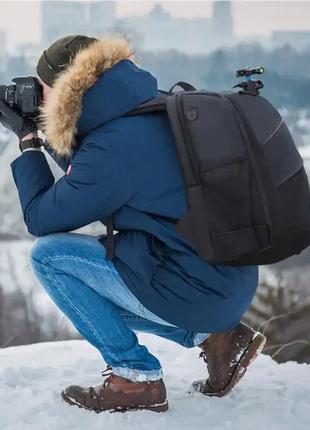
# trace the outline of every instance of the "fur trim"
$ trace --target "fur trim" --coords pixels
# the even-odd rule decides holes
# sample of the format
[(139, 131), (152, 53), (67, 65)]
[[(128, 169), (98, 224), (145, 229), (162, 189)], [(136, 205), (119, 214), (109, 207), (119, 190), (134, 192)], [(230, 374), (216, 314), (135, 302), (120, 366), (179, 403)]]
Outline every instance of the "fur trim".
[(58, 155), (65, 156), (69, 156), (75, 145), (75, 141), (74, 137), (77, 131), (76, 127), (82, 110), (82, 98), (85, 92), (93, 86), (101, 74), (123, 59), (129, 59), (133, 61), (132, 57), (133, 53), (127, 40), (123, 38), (106, 37), (94, 42), (86, 48), (82, 49), (74, 58), (72, 64), (57, 77), (54, 84), (47, 103), (45, 103), (39, 107), (39, 125), (46, 137), (48, 143), (52, 150)]

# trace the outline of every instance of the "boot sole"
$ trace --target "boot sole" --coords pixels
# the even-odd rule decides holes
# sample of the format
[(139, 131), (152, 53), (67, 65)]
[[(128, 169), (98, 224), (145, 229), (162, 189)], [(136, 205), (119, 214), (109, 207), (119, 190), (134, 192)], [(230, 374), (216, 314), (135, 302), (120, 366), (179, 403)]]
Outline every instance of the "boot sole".
[(238, 383), (245, 374), (249, 366), (259, 355), (262, 351), (265, 345), (266, 341), (266, 337), (260, 332), (256, 332), (250, 344), (245, 350), (241, 356), (237, 364), (229, 383), (222, 390), (218, 392), (204, 390), (199, 392), (203, 394), (210, 396), (222, 397), (228, 394)]
[(98, 413), (103, 412), (108, 412), (112, 413), (117, 412), (121, 412), (123, 413), (128, 411), (143, 410), (147, 410), (155, 412), (166, 412), (169, 408), (168, 401), (165, 402), (160, 404), (155, 404), (147, 407), (145, 406), (128, 407), (124, 408), (104, 409), (100, 410), (91, 408), (89, 408), (79, 403), (72, 398), (68, 396), (64, 390), (62, 392), (61, 390), (61, 395), (64, 401), (70, 405), (74, 406), (78, 406), (80, 408), (84, 409)]
[(147, 410), (155, 412), (165, 412), (169, 409), (168, 400), (167, 402), (160, 404), (155, 405), (147, 407), (142, 406), (123, 408), (118, 408), (111, 410), (108, 411), (111, 413), (118, 412), (122, 412), (142, 410)]

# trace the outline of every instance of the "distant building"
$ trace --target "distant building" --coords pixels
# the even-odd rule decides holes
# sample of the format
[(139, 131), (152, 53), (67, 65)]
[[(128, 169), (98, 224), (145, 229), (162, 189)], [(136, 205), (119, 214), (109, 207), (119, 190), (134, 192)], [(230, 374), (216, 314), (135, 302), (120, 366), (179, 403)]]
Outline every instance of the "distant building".
[(6, 53), (6, 33), (2, 31), (0, 31), (0, 57), (3, 57)]
[(69, 34), (80, 33), (92, 36), (100, 36), (110, 32), (116, 32), (129, 37), (134, 43), (137, 48), (151, 51), (175, 49), (185, 53), (196, 54), (204, 54), (218, 48), (231, 45), (235, 42), (233, 30), (233, 21), (230, 1), (214, 1), (212, 17), (194, 18), (173, 18), (162, 5), (156, 4), (150, 12), (143, 16), (132, 16), (116, 19), (115, 1), (47, 1), (41, 1), (42, 29), (42, 38), (43, 46), (47, 46), (57, 39)]
[(213, 1), (212, 26), (212, 37), (214, 41), (214, 45), (217, 47), (223, 47), (231, 45), (234, 41), (233, 20), (231, 6), (231, 1)]
[(104, 35), (107, 31), (113, 27), (116, 19), (115, 2), (113, 1), (96, 1), (94, 2), (88, 2), (88, 14), (86, 34), (90, 32), (96, 36), (100, 36)]
[(59, 38), (68, 35), (77, 33), (84, 34), (91, 36), (98, 36), (102, 35), (110, 29), (114, 25), (115, 15), (115, 3), (112, 1), (85, 1), (81, 2), (73, 1), (41, 1), (41, 13), (42, 39), (43, 45), (47, 46)]
[(135, 45), (145, 50), (149, 51), (168, 50), (175, 49), (185, 53), (196, 54), (203, 54), (211, 51), (220, 46), (232, 44), (234, 40), (233, 35), (233, 22), (230, 10), (230, 1), (220, 2), (226, 4), (221, 8), (214, 8), (213, 16), (210, 18), (173, 18), (160, 4), (156, 4), (152, 10), (147, 14), (143, 16), (130, 16), (117, 20), (116, 27), (118, 31), (123, 29), (123, 34), (127, 35), (133, 40)]
[(273, 46), (282, 46), (286, 44), (290, 45), (298, 50), (302, 50), (310, 46), (310, 31), (274, 31), (271, 36), (271, 42)]
[(40, 44), (36, 44), (28, 42), (22, 44), (20, 44), (16, 47), (16, 51), (17, 55), (22, 56), (26, 59), (30, 66), (34, 67), (37, 63), (38, 60), (42, 53), (45, 48)]

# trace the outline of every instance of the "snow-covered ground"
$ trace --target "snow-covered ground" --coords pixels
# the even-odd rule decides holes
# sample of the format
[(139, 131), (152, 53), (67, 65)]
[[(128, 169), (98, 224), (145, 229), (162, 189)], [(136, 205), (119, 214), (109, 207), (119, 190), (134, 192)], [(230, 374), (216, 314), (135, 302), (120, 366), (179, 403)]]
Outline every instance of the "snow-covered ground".
[(310, 366), (289, 362), (279, 365), (269, 357), (262, 355), (252, 365), (244, 378), (231, 394), (223, 398), (209, 398), (198, 393), (188, 394), (187, 389), (194, 379), (202, 377), (206, 374), (204, 362), (198, 359), (198, 349), (184, 349), (175, 344), (151, 335), (140, 334), (140, 342), (146, 344), (152, 352), (158, 356), (163, 365), (170, 406), (169, 412), (162, 414), (145, 411), (109, 414), (108, 412), (97, 414), (70, 406), (63, 402), (59, 394), (62, 387), (72, 384), (97, 384), (101, 379), (100, 373), (105, 367), (97, 351), (84, 341), (71, 341), (50, 343), (11, 348), (0, 350), (0, 430), (6, 430), (130, 430), (190, 430), (194, 429), (219, 430), (305, 430), (310, 428)]

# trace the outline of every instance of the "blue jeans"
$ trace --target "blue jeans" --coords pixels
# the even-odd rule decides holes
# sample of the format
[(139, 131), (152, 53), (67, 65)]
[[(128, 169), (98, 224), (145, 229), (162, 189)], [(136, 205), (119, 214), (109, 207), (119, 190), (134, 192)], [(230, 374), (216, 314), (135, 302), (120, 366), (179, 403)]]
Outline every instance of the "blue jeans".
[(162, 377), (162, 369), (159, 360), (149, 352), (145, 346), (139, 344), (135, 331), (140, 331), (152, 333), (170, 340), (189, 348), (197, 345), (206, 339), (207, 334), (190, 332), (175, 326), (163, 320), (148, 310), (141, 304), (124, 283), (111, 260), (106, 259), (105, 248), (98, 241), (96, 237), (72, 233), (57, 233), (38, 239), (31, 252), (30, 265), (48, 294), (54, 302), (71, 321), (82, 336), (98, 349), (107, 364), (113, 368), (113, 373), (134, 381), (156, 380)]

